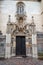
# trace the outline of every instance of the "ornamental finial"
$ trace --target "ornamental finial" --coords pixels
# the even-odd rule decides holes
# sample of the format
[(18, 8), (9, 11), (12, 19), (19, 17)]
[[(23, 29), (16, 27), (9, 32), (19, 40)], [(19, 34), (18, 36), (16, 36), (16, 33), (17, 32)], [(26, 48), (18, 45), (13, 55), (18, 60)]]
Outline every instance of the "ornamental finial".
[(9, 15), (9, 23), (11, 20), (11, 15)]

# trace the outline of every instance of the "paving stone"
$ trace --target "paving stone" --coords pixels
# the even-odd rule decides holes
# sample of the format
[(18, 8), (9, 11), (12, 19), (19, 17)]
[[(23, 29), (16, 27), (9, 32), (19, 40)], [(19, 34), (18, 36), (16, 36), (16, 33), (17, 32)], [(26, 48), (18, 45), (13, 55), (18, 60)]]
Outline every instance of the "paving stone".
[(43, 65), (43, 60), (40, 60), (32, 58), (26, 57), (28, 58), (18, 58), (12, 57), (12, 58), (4, 60), (5, 59), (1, 60), (0, 61), (0, 65)]

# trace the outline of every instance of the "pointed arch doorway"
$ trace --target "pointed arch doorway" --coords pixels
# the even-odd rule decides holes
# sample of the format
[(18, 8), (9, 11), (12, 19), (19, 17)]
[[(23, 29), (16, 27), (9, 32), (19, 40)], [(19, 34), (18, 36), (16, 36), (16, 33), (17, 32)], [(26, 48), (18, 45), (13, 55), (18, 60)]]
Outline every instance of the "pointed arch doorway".
[(26, 47), (25, 40), (26, 42), (25, 37), (26, 36), (16, 36), (16, 56), (26, 56)]

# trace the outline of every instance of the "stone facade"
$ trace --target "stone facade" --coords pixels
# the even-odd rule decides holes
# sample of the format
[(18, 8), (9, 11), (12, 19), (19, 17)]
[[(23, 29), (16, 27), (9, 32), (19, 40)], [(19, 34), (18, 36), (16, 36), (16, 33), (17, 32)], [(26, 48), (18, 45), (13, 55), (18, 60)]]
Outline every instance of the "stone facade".
[(26, 22), (26, 19), (27, 15), (26, 17), (25, 4), (22, 2), (18, 2), (17, 5), (17, 11), (15, 17), (16, 15), (16, 22), (11, 22), (11, 16), (9, 14), (9, 19), (7, 25), (6, 38), (5, 51), (5, 56), (3, 57), (8, 58), (10, 58), (12, 56), (16, 56), (16, 49), (15, 51), (16, 47), (16, 36), (25, 36), (26, 40), (25, 42), (26, 46), (26, 56), (30, 56), (36, 58), (38, 58), (38, 54), (37, 43), (38, 43), (37, 38), (38, 38), (37, 35), (36, 27), (34, 21), (34, 17), (32, 15), (32, 23), (30, 23), (30, 24)]
[[(13, 22), (10, 22), (10, 15), (9, 15), (9, 20), (7, 25), (7, 36), (6, 36), (7, 39), (6, 40), (7, 42), (6, 43), (8, 43), (8, 41), (9, 39), (8, 38), (10, 38), (11, 39), (10, 46), (11, 48), (9, 48), (9, 52), (8, 55), (9, 55), (10, 52), (10, 49), (12, 50), (12, 52), (11, 52), (11, 56), (15, 56), (17, 54), (15, 53), (15, 48), (16, 48), (16, 36), (25, 36), (26, 39), (26, 43), (25, 44), (26, 44), (26, 56), (32, 56), (33, 57), (39, 58), (37, 57), (37, 42), (36, 42), (36, 36), (35, 35), (36, 35), (36, 31), (35, 31), (35, 24), (34, 24), (34, 19), (32, 15), (32, 23), (31, 24), (28, 24), (27, 22), (24, 21), (26, 20), (26, 14), (25, 14), (24, 6), (26, 5), (23, 2), (19, 2), (17, 3), (17, 9), (19, 8), (21, 8), (21, 9), (17, 10), (16, 19), (17, 19), (17, 22), (13, 23)], [(34, 47), (33, 44), (36, 44), (36, 46)], [(8, 37), (9, 36), (9, 34), (11, 35), (11, 38), (10, 37)], [(35, 40), (35, 41), (32, 41), (32, 40)], [(6, 55), (7, 55), (7, 52), (6, 52)], [(36, 51), (36, 53), (34, 51)], [(8, 47), (9, 47), (9, 44)], [(34, 49), (36, 49), (34, 50)], [(22, 8), (23, 7), (23, 8)], [(8, 37), (8, 38), (7, 37)], [(6, 47), (7, 48), (7, 47)], [(7, 50), (6, 50), (7, 51)], [(14, 52), (13, 51), (14, 51)], [(9, 56), (8, 57), (9, 57)]]
[(0, 57), (3, 57), (1, 58), (5, 57), (5, 48), (6, 40), (6, 36), (2, 34), (1, 30), (0, 32)]

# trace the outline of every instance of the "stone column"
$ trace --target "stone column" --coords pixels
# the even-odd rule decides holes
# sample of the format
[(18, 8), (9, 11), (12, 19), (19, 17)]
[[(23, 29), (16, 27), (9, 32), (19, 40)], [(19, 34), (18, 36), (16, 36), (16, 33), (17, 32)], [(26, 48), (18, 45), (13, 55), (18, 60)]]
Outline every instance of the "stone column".
[(5, 58), (10, 58), (11, 56), (11, 35), (10, 34), (6, 34), (6, 39), (5, 50)]
[(12, 51), (12, 56), (15, 56), (16, 54), (16, 38), (15, 36), (13, 40)]
[(37, 34), (32, 34), (32, 55), (34, 58), (38, 58), (37, 47)]
[(30, 55), (29, 51), (30, 53), (30, 49), (28, 45), (29, 45), (28, 36), (26, 38), (26, 56), (29, 56)]
[(28, 49), (27, 46), (28, 42), (27, 41), (28, 37), (26, 37), (26, 57), (28, 53)]

